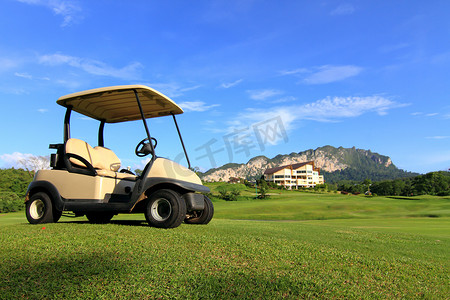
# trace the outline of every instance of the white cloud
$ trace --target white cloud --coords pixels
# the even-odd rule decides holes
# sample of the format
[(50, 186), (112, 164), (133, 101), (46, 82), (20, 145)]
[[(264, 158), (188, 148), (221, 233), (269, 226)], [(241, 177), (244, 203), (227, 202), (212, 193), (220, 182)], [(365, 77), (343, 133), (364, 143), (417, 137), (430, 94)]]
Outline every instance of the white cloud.
[(137, 163), (133, 164), (132, 172), (133, 171), (137, 169), (143, 170), (148, 163), (149, 163), (151, 159), (148, 156), (147, 158), (140, 160), (139, 163)]
[(0, 72), (5, 71), (7, 71), (11, 69), (16, 67), (19, 64), (18, 61), (7, 58), (1, 58), (0, 56)]
[(354, 13), (355, 9), (354, 6), (348, 3), (344, 3), (342, 4), (341, 4), (336, 8), (332, 11), (329, 13), (332, 15), (348, 15)]
[(18, 161), (21, 160), (29, 158), (33, 154), (26, 154), (18, 152), (15, 152), (11, 154), (2, 154), (0, 155), (0, 159), (4, 161), (8, 166), (16, 166)]
[(43, 55), (39, 57), (39, 63), (51, 66), (55, 66), (62, 65), (66, 64), (72, 67), (78, 68), (90, 74), (96, 75), (107, 76), (124, 79), (135, 79), (139, 77), (138, 74), (140, 69), (143, 67), (141, 63), (137, 62), (133, 62), (126, 66), (121, 68), (115, 68), (106, 64), (106, 63), (100, 61), (76, 57), (57, 53), (55, 54)]
[(437, 113), (429, 113), (424, 116), (429, 117), (437, 116), (439, 114)]
[(48, 112), (48, 109), (41, 108), (37, 110), (37, 111), (41, 113), (45, 113)]
[(434, 139), (439, 140), (446, 139), (450, 139), (450, 136), (430, 136), (425, 138), (430, 139)]
[(28, 95), (29, 93), (25, 88), (21, 87), (16, 87), (18, 88), (11, 86), (0, 86), (0, 92), (8, 94), (19, 95)]
[(360, 67), (351, 65), (337, 66), (324, 65), (318, 68), (318, 71), (307, 77), (303, 80), (304, 83), (309, 84), (324, 84), (339, 81), (358, 75), (363, 69)]
[(33, 79), (40, 80), (49, 81), (50, 79), (51, 78), (45, 77), (34, 77), (34, 76), (30, 74), (25, 72), (23, 73), (15, 72), (14, 75), (18, 77), (33, 80)]
[(283, 92), (278, 90), (270, 89), (266, 89), (264, 90), (248, 90), (247, 93), (248, 93), (250, 98), (254, 100), (260, 100), (262, 101), (274, 96), (282, 94)]
[(178, 104), (184, 111), (189, 112), (202, 112), (218, 106), (219, 106), (219, 104), (205, 105), (207, 104), (201, 101), (189, 101), (185, 102), (178, 103)]
[(417, 165), (428, 169), (433, 168), (435, 169), (433, 170), (439, 169), (443, 170), (444, 169), (448, 169), (450, 165), (450, 151), (439, 151), (441, 152), (427, 153), (425, 154), (420, 157), (414, 157), (414, 161)]
[(279, 72), (281, 76), (289, 75), (293, 75), (301, 73), (308, 73), (309, 71), (308, 69), (304, 68), (297, 68), (299, 69), (289, 70), (284, 70)]
[(185, 92), (195, 90), (202, 87), (202, 85), (197, 85), (195, 86), (194, 86), (183, 88), (180, 89), (181, 92)]
[(240, 79), (233, 82), (229, 83), (222, 83), (221, 86), (222, 87), (227, 89), (237, 85), (243, 81), (243, 79)]
[(32, 79), (33, 78), (32, 75), (31, 75), (27, 73), (19, 73), (18, 72), (14, 73), (15, 76), (28, 79)]
[(385, 53), (385, 54), (393, 52), (404, 49), (409, 47), (410, 45), (406, 43), (396, 43), (398, 44), (386, 45), (379, 48), (381, 49), (379, 49), (381, 53)]
[(280, 117), (286, 130), (289, 130), (293, 128), (293, 122), (299, 117), (293, 112), (292, 112), (290, 107), (279, 107), (268, 110), (252, 109), (247, 109), (245, 113), (240, 114), (237, 119), (231, 122), (233, 129), (240, 129), (237, 127), (244, 127), (251, 126), (257, 123), (263, 122), (274, 118), (275, 117)]
[(185, 92), (195, 90), (202, 87), (202, 85), (198, 85), (187, 87), (182, 87), (177, 83), (173, 82), (171, 83), (144, 83), (144, 85), (146, 85), (150, 87), (159, 91), (170, 98), (175, 98), (183, 95)]
[(441, 64), (446, 64), (450, 62), (450, 52), (445, 52), (434, 56), (431, 59), (431, 63), (436, 64), (443, 65)]
[(297, 98), (292, 96), (287, 96), (285, 97), (284, 97), (271, 101), (271, 103), (280, 103), (293, 102), (297, 100)]
[(329, 121), (342, 118), (355, 117), (359, 116), (365, 113), (374, 112), (380, 115), (386, 115), (388, 110), (393, 108), (406, 106), (406, 104), (399, 104), (383, 97), (379, 96), (368, 96), (364, 97), (330, 97), (308, 104), (298, 107), (299, 113), (302, 118), (319, 121)]
[(63, 17), (63, 23), (60, 25), (63, 27), (68, 26), (74, 23), (78, 20), (82, 18), (81, 11), (82, 13), (82, 9), (77, 1), (63, 0), (16, 0), (19, 2), (31, 5), (43, 6), (49, 9), (56, 15)]
[[(407, 105), (394, 102), (386, 98), (379, 96), (368, 96), (366, 97), (329, 97), (311, 103), (300, 105), (281, 106), (268, 109), (248, 109), (244, 112), (239, 114), (233, 119), (228, 122), (228, 127), (223, 131), (229, 133), (246, 128), (251, 128), (256, 124), (279, 117), (283, 124), (283, 128), (287, 131), (294, 129), (295, 122), (303, 120), (311, 120), (321, 122), (335, 122), (343, 119), (357, 117), (369, 113), (375, 113), (379, 115), (383, 115), (387, 114), (388, 110), (399, 107), (403, 107)], [(274, 142), (277, 143), (282, 140), (281, 137)]]
[(67, 88), (69, 88), (73, 90), (79, 89), (82, 85), (82, 83), (74, 80), (69, 80), (59, 79), (55, 81), (58, 84)]
[(165, 95), (171, 98), (174, 98), (182, 95), (181, 88), (178, 84), (174, 83), (148, 83), (144, 85), (146, 85), (161, 92)]
[(26, 168), (30, 170), (50, 169), (49, 162), (49, 157), (41, 156), (36, 156), (32, 154), (23, 153), (15, 152), (11, 154), (0, 154), (0, 158), (3, 162), (3, 167), (8, 168), (15, 167), (22, 168)]

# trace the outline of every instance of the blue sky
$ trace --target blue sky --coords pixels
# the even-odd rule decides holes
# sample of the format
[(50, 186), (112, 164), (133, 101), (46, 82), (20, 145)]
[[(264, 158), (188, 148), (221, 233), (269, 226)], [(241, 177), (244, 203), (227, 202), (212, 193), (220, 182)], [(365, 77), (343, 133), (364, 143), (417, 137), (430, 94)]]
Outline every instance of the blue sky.
[[(390, 157), (398, 168), (421, 173), (450, 168), (450, 17), (450, 2), (444, 1), (133, 1), (0, 0), (0, 129), (0, 167), (17, 166), (17, 160), (27, 155), (50, 155), (48, 144), (62, 142), (64, 110), (55, 103), (60, 96), (83, 90), (112, 85), (145, 84), (169, 96), (186, 111), (178, 119), (192, 164), (204, 170), (230, 162), (243, 163), (258, 155), (272, 157), (328, 145), (368, 149)], [(106, 125), (106, 145), (115, 151), (125, 166), (142, 167), (144, 160), (133, 155), (135, 146), (145, 135), (142, 123)], [(150, 133), (158, 139), (157, 154), (185, 163), (180, 154), (182, 150), (171, 119), (149, 119)], [(98, 123), (78, 115), (73, 115), (72, 136), (84, 139), (95, 147)]]

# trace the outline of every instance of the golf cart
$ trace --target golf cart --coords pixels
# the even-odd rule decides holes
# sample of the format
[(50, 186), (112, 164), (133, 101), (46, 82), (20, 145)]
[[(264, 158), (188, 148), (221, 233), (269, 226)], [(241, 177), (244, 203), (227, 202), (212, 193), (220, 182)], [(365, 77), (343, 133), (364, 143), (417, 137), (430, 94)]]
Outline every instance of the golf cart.
[[(64, 211), (73, 216), (86, 216), (91, 223), (108, 223), (114, 215), (121, 213), (144, 213), (147, 222), (152, 226), (163, 228), (175, 228), (183, 222), (190, 224), (207, 224), (213, 217), (214, 209), (211, 200), (202, 194), (210, 191), (193, 171), (174, 162), (156, 155), (157, 140), (150, 135), (146, 119), (165, 116), (172, 116), (189, 166), (190, 164), (175, 116), (184, 113), (182, 109), (168, 97), (146, 86), (140, 85), (129, 85), (100, 88), (71, 94), (59, 98), (56, 102), (66, 108), (64, 123), (64, 142), (59, 144), (50, 144), (50, 149), (55, 149), (56, 153), (52, 154), (50, 161), (51, 170), (39, 170), (30, 184), (26, 196), (26, 216), (30, 224), (57, 222)], [(121, 168), (121, 162), (114, 152), (104, 146), (104, 124), (130, 121), (141, 119), (147, 136), (136, 145), (135, 154), (139, 157), (152, 156), (140, 175), (135, 175), (130, 170)], [(99, 121), (98, 145), (93, 147), (81, 139), (71, 138), (70, 119), (72, 110)]]

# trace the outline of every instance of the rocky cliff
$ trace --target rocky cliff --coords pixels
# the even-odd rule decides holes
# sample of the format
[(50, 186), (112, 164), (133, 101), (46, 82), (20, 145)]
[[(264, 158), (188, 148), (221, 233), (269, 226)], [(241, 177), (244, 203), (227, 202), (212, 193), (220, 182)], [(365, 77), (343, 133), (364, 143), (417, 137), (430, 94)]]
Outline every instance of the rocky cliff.
[[(325, 146), (315, 149), (311, 149), (297, 153), (292, 153), (288, 155), (278, 155), (271, 159), (264, 156), (258, 156), (251, 159), (245, 164), (228, 164), (218, 168), (211, 169), (201, 175), (202, 179), (206, 181), (228, 181), (230, 177), (238, 177), (252, 180), (260, 177), (266, 169), (274, 167), (309, 161), (314, 161), (316, 167), (320, 168), (323, 173), (327, 174), (341, 172), (342, 170), (351, 169), (357, 172), (362, 170), (367, 174), (378, 173), (382, 172), (384, 174), (388, 171), (393, 174), (393, 177), (404, 177), (396, 171), (405, 172), (396, 168), (389, 157), (367, 150), (352, 148), (344, 148), (342, 147), (336, 148), (332, 146)], [(351, 179), (358, 180), (353, 178), (340, 178), (343, 179)]]

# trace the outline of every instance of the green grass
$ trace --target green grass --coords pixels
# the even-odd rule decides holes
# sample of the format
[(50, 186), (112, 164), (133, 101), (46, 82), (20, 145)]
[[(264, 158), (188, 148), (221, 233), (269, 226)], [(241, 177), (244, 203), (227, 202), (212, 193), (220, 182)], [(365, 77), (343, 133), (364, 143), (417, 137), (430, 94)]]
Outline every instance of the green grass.
[(271, 195), (268, 199), (260, 200), (229, 202), (214, 199), (214, 205), (217, 211), (214, 218), (233, 219), (270, 220), (318, 220), (329, 219), (372, 218), (417, 217), (450, 217), (450, 197), (422, 196), (411, 197), (406, 200), (402, 198), (372, 197), (345, 195), (330, 193), (323, 194), (305, 193), (294, 191), (271, 191)]
[[(0, 215), (0, 298), (56, 299), (69, 298), (94, 299), (174, 299), (218, 299), (245, 298), (249, 299), (306, 298), (411, 298), (448, 299), (450, 295), (449, 279), (450, 267), (450, 220), (447, 216), (449, 199), (434, 197), (424, 197), (411, 200), (287, 192), (279, 196), (273, 196), (268, 200), (240, 201), (235, 202), (215, 201), (216, 216), (208, 226), (183, 225), (173, 230), (164, 230), (148, 227), (142, 215), (122, 215), (114, 218), (111, 225), (91, 225), (84, 218), (72, 219), (63, 217), (57, 224), (31, 225), (26, 223), (24, 212)], [(281, 221), (258, 221), (245, 219), (261, 219)], [(433, 213), (438, 217), (419, 217)], [(313, 220), (318, 216), (326, 220)]]

